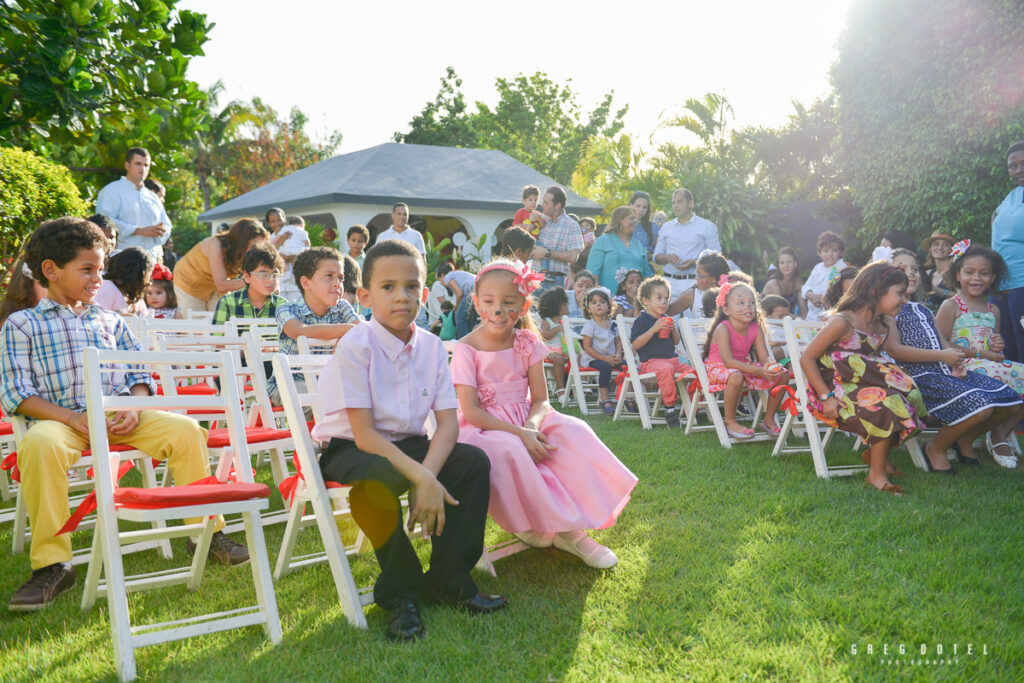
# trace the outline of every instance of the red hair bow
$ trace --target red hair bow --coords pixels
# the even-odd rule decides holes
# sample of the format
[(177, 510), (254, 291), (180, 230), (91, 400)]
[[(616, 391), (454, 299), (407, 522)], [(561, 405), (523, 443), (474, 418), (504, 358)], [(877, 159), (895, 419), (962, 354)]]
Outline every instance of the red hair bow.
[(525, 298), (531, 295), (541, 284), (545, 280), (545, 275), (541, 273), (533, 272), (527, 264), (517, 261), (516, 265), (519, 269), (514, 279), (514, 283)]
[(158, 263), (154, 267), (152, 274), (152, 280), (162, 280), (173, 281), (173, 276), (172, 271), (163, 265)]

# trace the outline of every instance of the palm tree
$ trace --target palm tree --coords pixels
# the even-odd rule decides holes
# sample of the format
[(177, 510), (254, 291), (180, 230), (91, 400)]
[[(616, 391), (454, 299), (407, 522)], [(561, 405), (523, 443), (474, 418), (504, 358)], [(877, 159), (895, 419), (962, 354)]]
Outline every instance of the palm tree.
[(193, 155), (191, 163), (196, 172), (203, 201), (204, 210), (211, 209), (211, 190), (209, 180), (216, 168), (216, 159), (225, 148), (237, 139), (239, 130), (246, 124), (261, 125), (262, 121), (259, 115), (244, 103), (237, 100), (232, 101), (215, 114), (219, 99), (225, 89), (223, 82), (219, 80), (206, 90), (205, 119), (206, 126), (196, 133), (192, 141)]
[(720, 150), (726, 143), (726, 135), (728, 123), (734, 116), (733, 108), (724, 95), (708, 92), (701, 99), (693, 98), (687, 99), (684, 109), (690, 113), (677, 116), (663, 123), (661, 127), (680, 127), (690, 131), (699, 137), (706, 147)]

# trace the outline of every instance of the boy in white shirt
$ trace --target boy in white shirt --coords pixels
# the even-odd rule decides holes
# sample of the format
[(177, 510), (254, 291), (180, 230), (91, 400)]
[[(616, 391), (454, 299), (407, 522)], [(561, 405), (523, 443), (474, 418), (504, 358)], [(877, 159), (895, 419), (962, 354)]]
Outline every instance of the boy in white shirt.
[[(415, 326), (415, 320), (427, 297), (425, 265), (416, 248), (403, 241), (385, 240), (367, 251), (358, 292), (361, 304), (373, 310), (370, 324), (356, 325), (339, 342), (319, 381), (326, 417), (313, 428), (313, 439), (329, 442), (319, 463), (325, 479), (352, 485), (349, 501), (354, 520), (372, 541), (381, 570), (373, 591), (375, 602), (389, 612), (387, 634), (390, 639), (408, 641), (420, 637), (425, 630), (417, 607), (421, 597), (447, 602), (465, 611), (480, 614), (495, 612), (507, 604), (503, 596), (481, 594), (469, 573), (483, 552), (483, 537), (490, 492), (490, 461), (481, 449), (456, 442), (458, 437), (457, 402), (445, 348), (439, 338)], [(410, 490), (408, 529), (419, 523), (433, 545), (429, 569), (425, 574), (403, 526), (399, 495)], [(426, 436), (425, 422), (432, 411), (437, 425), (432, 438)]]
[(300, 254), (311, 245), (304, 220), (301, 216), (289, 216), (285, 224), (273, 238), (272, 243), (282, 257), (285, 263), (284, 270), (280, 282), (281, 295), (287, 300), (292, 301), (296, 300), (302, 293), (295, 282), (292, 273), (292, 262)]
[(842, 258), (845, 251), (845, 242), (838, 234), (832, 231), (825, 231), (818, 237), (817, 248), (818, 254), (821, 261), (812, 270), (801, 290), (801, 296), (806, 302), (807, 320), (812, 321), (820, 320), (824, 311), (823, 298), (830, 280), (830, 274), (833, 270), (837, 272), (847, 265)]

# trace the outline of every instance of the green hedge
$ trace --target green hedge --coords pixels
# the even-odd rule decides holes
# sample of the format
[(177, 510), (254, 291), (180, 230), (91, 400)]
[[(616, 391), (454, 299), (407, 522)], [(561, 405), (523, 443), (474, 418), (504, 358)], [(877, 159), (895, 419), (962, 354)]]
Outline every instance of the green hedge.
[(63, 166), (47, 161), (34, 153), (13, 148), (0, 147), (0, 262), (2, 266), (0, 281), (6, 281), (13, 260), (25, 240), (40, 223), (46, 220), (67, 215), (87, 216), (91, 213), (72, 180), (68, 169)]

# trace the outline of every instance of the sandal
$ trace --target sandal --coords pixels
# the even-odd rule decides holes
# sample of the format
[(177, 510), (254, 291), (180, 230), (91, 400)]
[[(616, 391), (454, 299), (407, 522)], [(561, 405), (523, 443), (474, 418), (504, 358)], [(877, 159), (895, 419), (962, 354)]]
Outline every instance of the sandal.
[(958, 444), (954, 443), (953, 448), (956, 453), (957, 460), (966, 466), (975, 467), (981, 466), (978, 458), (965, 456)]
[(781, 428), (772, 425), (766, 421), (763, 421), (761, 424), (762, 428), (769, 434), (774, 437), (777, 437), (782, 432)]
[[(1004, 442), (993, 443), (989, 450), (990, 454), (995, 462), (1002, 467), (1012, 469), (1017, 467), (1018, 461), (1017, 457), (1012, 454), (1012, 448), (1009, 443), (1004, 441)], [(1011, 455), (1008, 456), (997, 454), (996, 449), (1001, 446), (1005, 446), (1010, 451)]]
[(895, 496), (903, 495), (904, 492), (901, 486), (890, 483), (887, 482), (881, 489), (877, 487), (869, 481), (865, 480), (865, 484), (878, 491), (888, 493)]
[(749, 428), (743, 428), (743, 430), (738, 432), (726, 427), (728, 435), (733, 439), (739, 441), (743, 441), (751, 439), (755, 434), (754, 430)]
[(626, 410), (631, 413), (639, 413), (638, 406), (635, 400), (631, 399), (627, 399), (624, 404)]
[(600, 404), (604, 414), (609, 415), (613, 415), (616, 409), (615, 402), (610, 399), (606, 399), (602, 401), (601, 400)]

